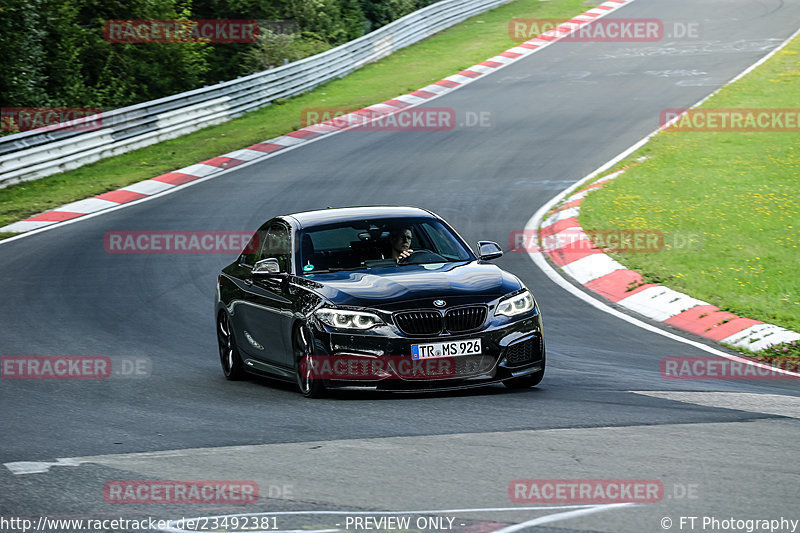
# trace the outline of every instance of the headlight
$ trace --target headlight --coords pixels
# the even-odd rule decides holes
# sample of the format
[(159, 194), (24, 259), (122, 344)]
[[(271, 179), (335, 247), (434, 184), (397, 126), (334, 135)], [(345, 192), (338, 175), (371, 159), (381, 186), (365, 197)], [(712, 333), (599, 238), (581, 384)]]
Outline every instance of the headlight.
[(339, 329), (367, 330), (375, 326), (383, 324), (383, 320), (375, 314), (362, 312), (321, 308), (315, 314), (319, 320), (329, 326)]
[(502, 315), (511, 317), (530, 312), (535, 306), (533, 298), (530, 292), (526, 290), (523, 292), (510, 297), (506, 298), (499, 303), (495, 311), (495, 315)]

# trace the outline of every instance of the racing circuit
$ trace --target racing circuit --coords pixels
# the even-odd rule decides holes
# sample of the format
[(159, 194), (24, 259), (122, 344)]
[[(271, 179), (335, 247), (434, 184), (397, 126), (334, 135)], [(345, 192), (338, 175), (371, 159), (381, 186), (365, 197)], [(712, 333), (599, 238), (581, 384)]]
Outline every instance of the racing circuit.
[[(3, 434), (0, 507), (4, 516), (102, 519), (152, 517), (172, 521), (162, 531), (192, 530), (182, 518), (216, 519), (216, 530), (234, 530), (231, 517), (247, 513), (250, 530), (337, 532), (361, 530), (607, 532), (701, 531), (704, 517), (725, 520), (777, 520), (780, 527), (800, 518), (796, 505), (800, 396), (795, 380), (677, 381), (662, 379), (658, 363), (666, 356), (708, 356), (702, 348), (647, 329), (608, 313), (553, 282), (527, 255), (508, 251), (509, 233), (523, 230), (535, 212), (561, 192), (656, 130), (662, 109), (689, 108), (779, 46), (799, 29), (800, 0), (636, 0), (614, 12), (614, 17), (702, 21), (702, 39), (628, 43), (559, 42), (422, 106), (454, 109), (456, 119), (483, 113), (491, 122), (447, 131), (349, 131), (315, 140), (146, 201), (0, 243), (2, 355), (99, 355), (148, 361), (142, 375), (129, 380), (2, 380)], [(342, 393), (310, 402), (288, 385), (257, 378), (229, 383), (220, 374), (212, 308), (216, 273), (233, 255), (193, 254), (112, 254), (104, 246), (105, 232), (144, 230), (253, 230), (271, 216), (336, 205), (418, 205), (446, 218), (469, 243), (492, 239), (507, 252), (495, 263), (519, 276), (539, 300), (547, 338), (548, 369), (540, 386), (512, 392), (499, 385), (472, 391), (406, 395)], [(195, 505), (111, 504), (103, 488), (115, 480), (246, 480), (260, 487), (257, 502)], [(527, 480), (660, 480), (663, 492), (656, 502), (529, 504), (512, 498), (512, 481)], [(691, 529), (684, 517), (700, 517)]]

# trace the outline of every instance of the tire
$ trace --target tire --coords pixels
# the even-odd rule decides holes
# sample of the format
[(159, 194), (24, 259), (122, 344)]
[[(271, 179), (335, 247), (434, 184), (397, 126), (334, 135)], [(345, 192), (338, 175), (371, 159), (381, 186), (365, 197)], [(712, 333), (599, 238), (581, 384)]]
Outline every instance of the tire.
[(544, 345), (544, 341), (542, 339), (541, 344), (542, 355), (541, 370), (531, 374), (517, 378), (514, 378), (503, 381), (504, 386), (510, 389), (523, 389), (533, 387), (537, 385), (542, 381), (545, 372), (546, 358)]
[(220, 357), (220, 361), (224, 375), (228, 380), (233, 381), (241, 380), (246, 374), (235, 340), (230, 320), (226, 312), (222, 311), (218, 314), (217, 323), (217, 334)]
[(323, 380), (313, 378), (313, 366), (311, 362), (313, 359), (313, 340), (310, 331), (304, 325), (299, 325), (294, 329), (293, 338), (293, 352), (295, 364), (295, 373), (297, 386), (300, 393), (307, 398), (319, 398), (325, 396), (326, 390)]

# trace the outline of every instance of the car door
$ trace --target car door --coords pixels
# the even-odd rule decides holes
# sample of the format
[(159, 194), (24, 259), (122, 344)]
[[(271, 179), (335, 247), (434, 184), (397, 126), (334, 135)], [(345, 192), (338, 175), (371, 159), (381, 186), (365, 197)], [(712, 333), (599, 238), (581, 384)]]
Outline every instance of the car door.
[(253, 358), (291, 368), (293, 363), (290, 340), (294, 306), (293, 297), (289, 290), (289, 278), (292, 274), (292, 232), (290, 227), (281, 221), (273, 221), (266, 226), (265, 231), (258, 231), (262, 239), (255, 261), (270, 258), (278, 259), (281, 274), (249, 276), (244, 281), (243, 289), (247, 296), (235, 312), (236, 327), (241, 336), (240, 349)]

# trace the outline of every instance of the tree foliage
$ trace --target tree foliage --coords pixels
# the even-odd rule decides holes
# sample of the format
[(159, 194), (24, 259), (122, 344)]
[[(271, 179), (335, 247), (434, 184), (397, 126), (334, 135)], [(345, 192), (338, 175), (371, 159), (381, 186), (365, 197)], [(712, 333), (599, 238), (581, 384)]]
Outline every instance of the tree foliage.
[[(43, 107), (50, 106), (115, 108), (162, 97), (259, 71), (320, 52), (351, 40), (437, 0), (0, 0), (0, 107)], [(104, 39), (104, 26), (107, 20), (122, 19), (246, 19), (259, 21), (260, 35), (256, 43), (115, 43)]]

